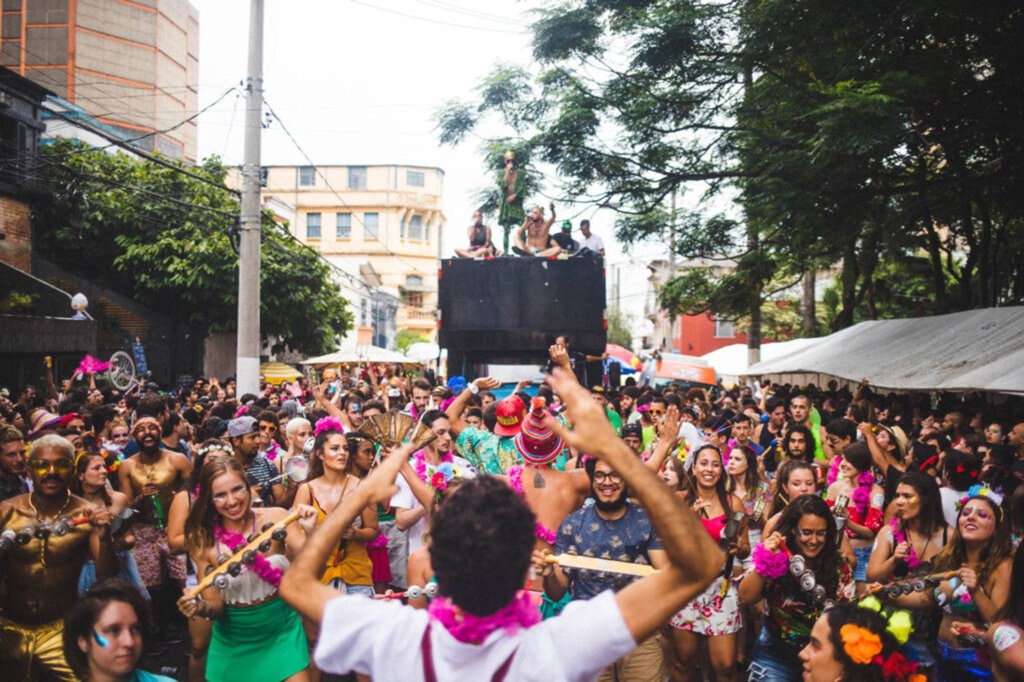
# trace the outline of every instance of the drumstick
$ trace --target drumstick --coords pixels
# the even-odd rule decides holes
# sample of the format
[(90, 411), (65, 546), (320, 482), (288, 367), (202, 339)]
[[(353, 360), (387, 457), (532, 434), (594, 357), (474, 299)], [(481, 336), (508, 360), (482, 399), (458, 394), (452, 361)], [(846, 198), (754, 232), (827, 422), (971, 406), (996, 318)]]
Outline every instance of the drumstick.
[(657, 570), (649, 565), (632, 563), (564, 553), (557, 555), (545, 555), (545, 562), (573, 568), (585, 569), (603, 572), (618, 573), (637, 576), (647, 576), (652, 574)]
[[(240, 555), (248, 550), (256, 551), (261, 543), (269, 539), (277, 531), (284, 528), (299, 518), (299, 512), (293, 511), (283, 519), (261, 533), (254, 539), (243, 547), (238, 548), (233, 552), (232, 557), (236, 561), (240, 560)], [(228, 568), (235, 561), (227, 561), (217, 566), (200, 580), (196, 587), (189, 591), (187, 595), (191, 600), (198, 597), (200, 593), (212, 584), (215, 577), (226, 572)]]

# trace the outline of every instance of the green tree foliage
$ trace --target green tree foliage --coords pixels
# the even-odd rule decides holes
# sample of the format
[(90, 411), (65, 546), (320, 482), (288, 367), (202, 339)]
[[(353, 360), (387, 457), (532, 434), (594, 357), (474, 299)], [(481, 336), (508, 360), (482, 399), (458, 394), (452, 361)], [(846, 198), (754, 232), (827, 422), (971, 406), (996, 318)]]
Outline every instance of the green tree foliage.
[[(1017, 67), (1024, 15), (1016, 5), (955, 0), (896, 3), (885, 1), (748, 0), (711, 3), (693, 0), (569, 0), (543, 12), (533, 26), (533, 56), (538, 66), (531, 81), (520, 68), (502, 65), (483, 83), (476, 105), (450, 104), (438, 118), (442, 142), (457, 143), (489, 116), (504, 122), (512, 138), (558, 172), (557, 189), (572, 199), (618, 209), (618, 238), (628, 245), (646, 239), (668, 244), (667, 227), (675, 222), (675, 250), (682, 258), (731, 258), (736, 267), (693, 269), (666, 285), (660, 299), (669, 311), (690, 313), (708, 310), (738, 318), (794, 287), (806, 270), (842, 264), (832, 328), (846, 327), (866, 315), (931, 314), (1024, 300), (1024, 197), (1019, 190), (1024, 172), (1024, 70)], [(718, 216), (708, 210), (670, 215), (668, 197), (689, 186), (710, 198), (726, 189), (735, 194), (737, 210)], [(915, 264), (915, 278), (892, 286), (907, 262)], [(887, 296), (915, 298), (914, 306), (883, 304)]]
[(430, 340), (427, 335), (410, 330), (406, 329), (397, 331), (396, 342), (397, 351), (404, 354), (412, 344), (420, 342), (426, 342)]
[(613, 307), (606, 310), (607, 328), (607, 342), (611, 344), (616, 344), (624, 347), (628, 349), (632, 349), (632, 315), (623, 311), (621, 308)]
[[(97, 151), (73, 141), (61, 140), (43, 147), (46, 166), (41, 178), (57, 201), (37, 207), (37, 244), (41, 254), (78, 274), (100, 282), (170, 316), (187, 322), (206, 333), (235, 330), (237, 317), (238, 258), (236, 250), (239, 203), (231, 192), (168, 168), (123, 154)], [(331, 268), (313, 251), (288, 236), (286, 227), (265, 213), (261, 241), (261, 332), (279, 338), (279, 345), (311, 356), (332, 351), (352, 321), (332, 276)], [(189, 171), (222, 185), (229, 170), (214, 156)]]

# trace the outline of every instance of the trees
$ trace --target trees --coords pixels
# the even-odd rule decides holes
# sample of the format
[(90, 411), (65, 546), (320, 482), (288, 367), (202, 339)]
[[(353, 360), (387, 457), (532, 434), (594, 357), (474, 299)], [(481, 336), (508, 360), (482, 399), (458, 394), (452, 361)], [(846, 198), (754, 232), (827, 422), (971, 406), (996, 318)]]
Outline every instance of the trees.
[[(480, 105), (449, 104), (438, 117), (443, 142), (458, 142), (487, 115), (503, 120), (512, 137), (559, 173), (552, 184), (567, 197), (618, 210), (618, 238), (628, 245), (644, 239), (674, 244), (677, 255), (710, 263), (670, 281), (660, 296), (670, 312), (691, 313), (712, 309), (721, 316), (757, 318), (765, 299), (798, 284), (806, 271), (841, 263), (833, 330), (870, 316), (909, 309), (877, 305), (887, 276), (921, 257), (929, 268), (919, 315), (1014, 302), (1024, 299), (1024, 231), (1020, 185), (1024, 171), (1024, 71), (1016, 67), (1018, 37), (1024, 34), (1024, 13), (1006, 4), (929, 0), (901, 5), (877, 0), (820, 4), (809, 0), (753, 0), (713, 3), (690, 0), (573, 0), (543, 13), (533, 28), (537, 75), (531, 82), (516, 67), (500, 66), (481, 88)], [(668, 200), (684, 187), (700, 190), (704, 200), (734, 192), (734, 210), (715, 215), (708, 202), (695, 212), (672, 216)], [(725, 257), (736, 266), (723, 276), (711, 265)]]
[[(101, 282), (175, 318), (187, 322), (208, 333), (235, 329), (238, 279), (236, 226), (239, 204), (229, 191), (149, 162), (137, 160), (123, 153), (111, 154), (68, 140), (59, 140), (43, 148), (44, 172), (40, 175), (50, 193), (59, 199), (37, 207), (37, 245), (42, 254), (76, 273)], [(279, 338), (279, 345), (310, 355), (330, 352), (351, 323), (345, 302), (331, 278), (331, 268), (311, 250), (292, 239), (283, 226), (266, 214), (263, 221), (261, 257), (261, 333)], [(229, 170), (215, 157), (191, 171), (221, 185)]]

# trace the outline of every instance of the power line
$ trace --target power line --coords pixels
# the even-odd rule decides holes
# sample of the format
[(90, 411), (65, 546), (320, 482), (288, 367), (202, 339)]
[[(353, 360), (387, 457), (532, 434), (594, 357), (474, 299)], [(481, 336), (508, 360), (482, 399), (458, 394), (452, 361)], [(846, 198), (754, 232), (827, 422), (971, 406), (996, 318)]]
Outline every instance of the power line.
[[(327, 187), (356, 220), (365, 232), (366, 226), (363, 221), (342, 196), (330, 183), (324, 174), (298, 142), (287, 127), (268, 102), (264, 99), (268, 112), (281, 126), (282, 130), (305, 159), (308, 165), (311, 166)], [(381, 239), (381, 244), (387, 253), (411, 268), (417, 273), (426, 274), (419, 266), (410, 263), (388, 247), (385, 241)]]
[(361, 5), (376, 10), (404, 17), (426, 22), (450, 27), (467, 29), (487, 32), (511, 34), (518, 35), (524, 35), (526, 31), (514, 31), (477, 26), (465, 24), (460, 24), (407, 13), (392, 9), (383, 7), (359, 0), (350, 0), (355, 4)]

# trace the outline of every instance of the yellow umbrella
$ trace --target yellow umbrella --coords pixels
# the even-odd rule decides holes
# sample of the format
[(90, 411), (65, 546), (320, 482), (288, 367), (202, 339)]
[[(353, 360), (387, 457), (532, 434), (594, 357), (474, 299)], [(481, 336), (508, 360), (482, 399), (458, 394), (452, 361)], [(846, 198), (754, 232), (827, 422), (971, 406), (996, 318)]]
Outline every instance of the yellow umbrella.
[(267, 383), (274, 384), (279, 384), (301, 378), (303, 374), (290, 365), (279, 362), (266, 362), (260, 364), (259, 370), (260, 374), (264, 377)]

